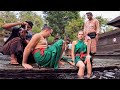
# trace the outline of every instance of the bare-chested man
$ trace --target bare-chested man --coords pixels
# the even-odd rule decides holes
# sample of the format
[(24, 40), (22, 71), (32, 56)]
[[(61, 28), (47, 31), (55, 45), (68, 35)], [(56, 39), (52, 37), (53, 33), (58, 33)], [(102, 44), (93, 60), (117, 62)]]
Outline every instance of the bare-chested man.
[(96, 52), (96, 43), (97, 45), (99, 30), (100, 32), (99, 21), (98, 20), (93, 18), (93, 14), (90, 12), (88, 12), (86, 13), (88, 20), (85, 22), (84, 27), (85, 38), (90, 38), (86, 40), (92, 39), (91, 40), (87, 42), (90, 43), (91, 43), (90, 53), (91, 53), (93, 57)]
[(50, 36), (53, 31), (49, 26), (45, 26), (45, 28), (44, 26), (41, 32), (34, 35), (26, 47), (23, 54), (23, 59), (22, 66), (26, 69), (32, 69), (33, 67), (29, 64), (27, 64), (27, 60), (29, 53), (30, 55), (31, 50), (33, 50), (32, 53), (33, 51), (33, 55), (37, 64), (43, 67), (55, 68), (56, 69), (58, 68), (58, 64), (63, 52), (65, 48), (65, 44), (63, 40), (59, 40), (49, 47), (48, 46), (46, 38)]

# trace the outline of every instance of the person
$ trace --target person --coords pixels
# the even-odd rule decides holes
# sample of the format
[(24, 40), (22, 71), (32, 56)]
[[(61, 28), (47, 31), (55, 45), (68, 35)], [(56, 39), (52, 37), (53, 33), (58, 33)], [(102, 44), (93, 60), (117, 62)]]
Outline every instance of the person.
[(77, 38), (78, 36), (78, 40), (73, 41), (72, 44), (71, 54), (72, 60), (65, 57), (62, 57), (63, 60), (66, 61), (72, 65), (78, 67), (79, 69), (77, 74), (80, 79), (83, 79), (84, 77), (85, 66), (87, 69), (87, 78), (90, 78), (92, 74), (92, 68), (91, 63), (92, 57), (89, 52), (90, 52), (90, 46), (87, 42), (87, 40), (84, 40), (84, 33), (81, 29), (78, 33)]
[(45, 27), (44, 27), (40, 33), (36, 33), (32, 38), (28, 44), (25, 48), (23, 55), (23, 59), (22, 66), (26, 69), (31, 69), (33, 68), (32, 65), (28, 64), (27, 62), (28, 54), (29, 56), (31, 49), (33, 54), (33, 55), (36, 62), (39, 66), (44, 67), (57, 69), (59, 65), (60, 59), (61, 61), (62, 54), (65, 48), (65, 42), (61, 39), (57, 41), (49, 47), (48, 46), (46, 38), (47, 38), (52, 34), (53, 30), (52, 31), (51, 27), (47, 26)]
[[(22, 22), (8, 23), (3, 25), (2, 28), (7, 30), (11, 31), (11, 35), (10, 36), (7, 40), (3, 45), (2, 52), (4, 55), (10, 55), (10, 64), (14, 65), (18, 65), (18, 64), (22, 63), (22, 59), (23, 51), (25, 47), (31, 38), (32, 36), (31, 32), (29, 35), (29, 31), (31, 31), (33, 26), (33, 23), (30, 21), (24, 21), (26, 22)], [(32, 59), (33, 59), (31, 55), (28, 57), (31, 58), (30, 63)], [(19, 27), (17, 26), (20, 25)]]
[[(96, 53), (97, 49), (96, 50), (97, 47), (96, 46), (98, 41), (98, 37), (100, 29), (99, 22), (98, 20), (93, 18), (93, 14), (91, 12), (87, 12), (86, 14), (88, 19), (84, 24), (84, 32), (86, 40), (87, 38), (91, 38), (91, 42), (88, 40), (88, 43), (92, 44), (90, 46), (90, 53), (92, 54), (92, 58), (93, 58)], [(93, 61), (94, 60), (92, 60), (92, 61)]]
[(72, 46), (72, 42), (70, 41), (68, 45), (68, 53), (71, 58), (71, 52)]
[[(26, 29), (27, 33), (28, 31), (28, 36), (27, 34), (26, 38), (29, 39), (33, 36), (31, 36), (31, 32), (33, 25), (33, 23), (31, 21), (19, 22), (20, 21), (13, 23), (7, 23), (2, 26), (2, 28), (8, 30), (12, 32), (10, 36), (4, 44), (4, 46), (7, 42), (16, 37), (19, 37), (19, 32), (23, 30), (24, 29)], [(17, 26), (20, 25), (20, 27)], [(29, 34), (29, 32), (30, 32), (30, 33)]]

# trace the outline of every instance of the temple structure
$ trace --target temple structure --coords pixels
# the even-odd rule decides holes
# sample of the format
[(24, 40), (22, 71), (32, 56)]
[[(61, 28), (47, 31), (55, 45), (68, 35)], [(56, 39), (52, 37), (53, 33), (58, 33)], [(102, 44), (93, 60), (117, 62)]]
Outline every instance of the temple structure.
[(103, 33), (99, 35), (99, 39), (97, 47), (97, 52), (96, 56), (108, 56), (106, 57), (111, 56), (120, 56), (120, 16), (119, 16), (114, 19), (108, 22), (107, 25), (110, 25), (118, 28), (111, 31), (104, 33)]

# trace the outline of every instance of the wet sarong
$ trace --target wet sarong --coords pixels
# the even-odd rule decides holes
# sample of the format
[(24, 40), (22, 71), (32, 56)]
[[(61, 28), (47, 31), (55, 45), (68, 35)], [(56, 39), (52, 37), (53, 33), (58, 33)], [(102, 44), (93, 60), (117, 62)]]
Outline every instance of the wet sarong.
[[(83, 61), (84, 62), (86, 58), (87, 53), (86, 55), (87, 51), (87, 46), (83, 41), (79, 40), (78, 41), (78, 42), (75, 46), (74, 50), (75, 54), (74, 52), (75, 57), (74, 61), (75, 65), (76, 65), (78, 61)], [(66, 57), (63, 56), (62, 58), (63, 60), (68, 62), (71, 61), (71, 60)], [(90, 59), (92, 62), (92, 57)]]
[(42, 67), (45, 67), (57, 69), (58, 67), (58, 60), (60, 59), (61, 51), (62, 53), (63, 40), (61, 39), (59, 40), (52, 45), (46, 49), (45, 48), (44, 53), (42, 56), (41, 51), (39, 48), (36, 52), (35, 51), (33, 55), (36, 62), (36, 63)]

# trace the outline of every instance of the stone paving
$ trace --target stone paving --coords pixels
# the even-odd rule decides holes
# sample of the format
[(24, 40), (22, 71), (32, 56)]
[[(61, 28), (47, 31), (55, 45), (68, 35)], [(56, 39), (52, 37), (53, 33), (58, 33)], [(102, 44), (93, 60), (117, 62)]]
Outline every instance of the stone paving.
[[(77, 77), (77, 73), (78, 69), (76, 67), (72, 66), (67, 63), (64, 63), (66, 64), (60, 67), (58, 68), (60, 69), (55, 70), (52, 68), (40, 68), (36, 65), (38, 64), (33, 64), (33, 67), (35, 67), (31, 70), (26, 70), (20, 65), (14, 66), (16, 65), (12, 65), (8, 64), (10, 63), (10, 57), (5, 55), (2, 55), (1, 53), (0, 58), (0, 79), (23, 79), (25, 78), (30, 79), (28, 78), (36, 79), (40, 78), (41, 79), (78, 79)], [(99, 59), (95, 58), (94, 60), (93, 67), (93, 77), (92, 75), (91, 79), (120, 79), (120, 60), (118, 59)]]

